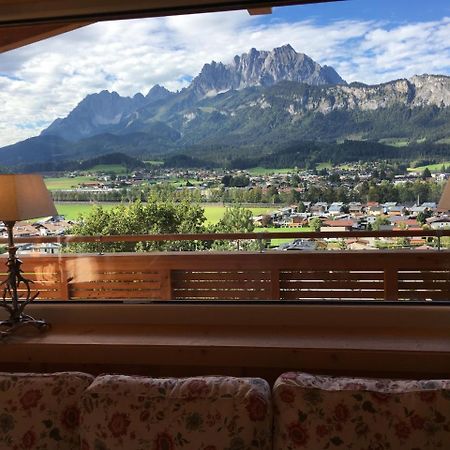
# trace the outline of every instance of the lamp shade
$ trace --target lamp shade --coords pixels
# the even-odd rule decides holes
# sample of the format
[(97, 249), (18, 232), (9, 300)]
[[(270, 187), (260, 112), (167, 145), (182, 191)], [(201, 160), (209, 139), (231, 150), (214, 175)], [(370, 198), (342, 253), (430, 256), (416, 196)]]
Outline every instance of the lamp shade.
[(450, 211), (450, 180), (449, 178), (445, 187), (439, 202), (438, 207), (438, 211), (441, 212), (446, 212)]
[(0, 219), (4, 222), (10, 222), (35, 218), (46, 216), (52, 216), (57, 215), (57, 212), (49, 192), (46, 187), (42, 176), (38, 175), (24, 174), (14, 174), (12, 175), (0, 175)]

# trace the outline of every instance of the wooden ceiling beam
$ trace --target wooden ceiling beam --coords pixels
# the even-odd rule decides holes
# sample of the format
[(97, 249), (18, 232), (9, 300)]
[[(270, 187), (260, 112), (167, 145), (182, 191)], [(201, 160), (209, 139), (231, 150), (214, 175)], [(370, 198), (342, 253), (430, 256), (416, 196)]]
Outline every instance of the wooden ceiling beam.
[(303, 5), (308, 4), (333, 2), (346, 0), (126, 0), (70, 0), (0, 0), (0, 53), (21, 47), (28, 44), (67, 32), (98, 21), (167, 16), (172, 15), (235, 10), (248, 10), (250, 14), (270, 14), (273, 6)]
[(28, 25), (4, 28), (0, 30), (0, 53), (8, 51), (45, 39), (71, 31), (90, 24), (90, 22), (81, 22), (83, 23), (46, 24)]
[(250, 15), (261, 15), (272, 14), (272, 9), (271, 7), (267, 7), (265, 8), (259, 8), (249, 9), (248, 11)]
[(162, 16), (181, 14), (234, 10), (249, 10), (279, 6), (299, 5), (315, 3), (322, 3), (343, 0), (129, 0), (125, 1), (119, 0), (0, 0), (0, 27), (4, 26), (62, 22), (76, 22), (125, 19)]

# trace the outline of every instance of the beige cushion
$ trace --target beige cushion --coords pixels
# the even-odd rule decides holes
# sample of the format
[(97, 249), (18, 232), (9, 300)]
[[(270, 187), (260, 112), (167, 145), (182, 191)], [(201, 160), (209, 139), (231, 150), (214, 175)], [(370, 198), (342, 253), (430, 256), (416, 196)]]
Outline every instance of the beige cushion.
[(310, 450), (335, 449), (378, 450), (425, 450), (450, 449), (450, 380), (428, 380), (424, 381), (350, 378), (319, 376), (293, 372), (284, 374), (276, 381), (273, 392), (274, 412), (274, 450), (292, 450), (302, 448)]
[(80, 446), (79, 427), (80, 415), (79, 402), (82, 393), (93, 380), (92, 376), (81, 373), (29, 374), (16, 374), (0, 373), (0, 449), (8, 450), (23, 449), (46, 450), (79, 450)]
[(82, 404), (82, 448), (100, 450), (171, 450), (175, 449), (192, 450), (242, 450), (249, 449), (272, 450), (272, 420), (269, 385), (263, 379), (220, 377), (202, 377), (179, 379), (172, 378), (158, 379), (112, 375), (98, 377), (84, 394)]

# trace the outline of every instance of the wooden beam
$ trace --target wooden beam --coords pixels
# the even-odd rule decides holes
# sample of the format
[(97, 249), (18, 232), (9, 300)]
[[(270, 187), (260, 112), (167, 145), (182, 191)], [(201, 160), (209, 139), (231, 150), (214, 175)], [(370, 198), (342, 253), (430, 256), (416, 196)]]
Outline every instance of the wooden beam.
[(272, 7), (268, 7), (264, 8), (259, 8), (249, 9), (248, 11), (250, 15), (261, 15), (272, 14)]
[(123, 19), (164, 16), (170, 15), (245, 9), (249, 10), (258, 9), (265, 9), (275, 6), (283, 6), (330, 2), (344, 0), (129, 0), (125, 2), (121, 0), (98, 0), (94, 2), (90, 0), (40, 0), (0, 0), (0, 26), (58, 22), (72, 22)]
[(0, 0), (0, 53), (21, 47), (43, 39), (67, 32), (97, 21), (126, 19), (167, 16), (172, 15), (247, 9), (251, 15), (262, 14), (270, 14), (273, 6), (283, 6), (330, 2), (343, 0), (129, 0), (125, 3), (121, 0), (98, 0), (94, 2), (90, 0), (66, 0), (62, 2), (58, 0)]
[(67, 32), (71, 31), (90, 24), (90, 22), (83, 22), (81, 23), (45, 24), (28, 25), (13, 27), (0, 28), (0, 53), (12, 50), (32, 43), (58, 35)]

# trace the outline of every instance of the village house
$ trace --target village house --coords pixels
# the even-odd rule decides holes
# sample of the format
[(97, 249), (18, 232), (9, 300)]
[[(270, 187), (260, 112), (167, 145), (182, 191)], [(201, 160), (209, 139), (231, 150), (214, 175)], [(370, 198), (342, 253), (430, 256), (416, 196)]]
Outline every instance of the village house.
[(356, 222), (350, 219), (338, 219), (336, 220), (327, 220), (323, 222), (323, 225), (320, 229), (321, 232), (325, 232), (332, 231), (336, 232), (339, 231), (351, 231), (355, 229), (356, 227)]

